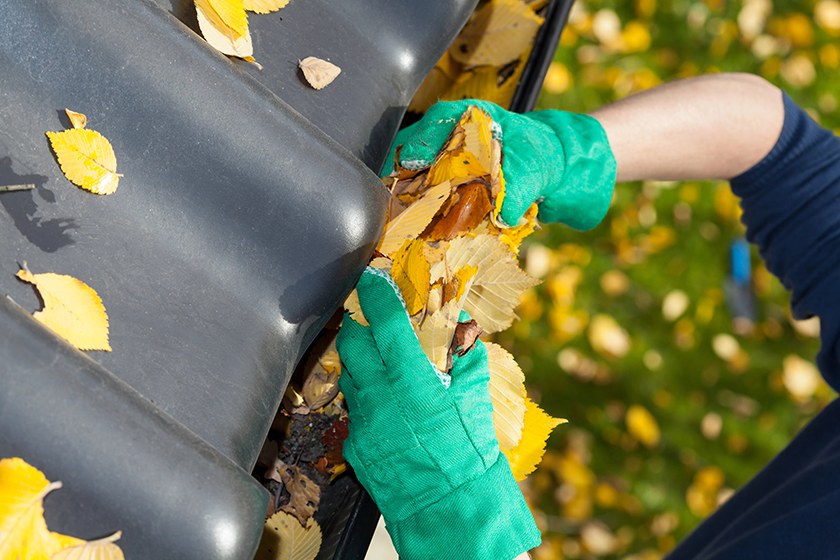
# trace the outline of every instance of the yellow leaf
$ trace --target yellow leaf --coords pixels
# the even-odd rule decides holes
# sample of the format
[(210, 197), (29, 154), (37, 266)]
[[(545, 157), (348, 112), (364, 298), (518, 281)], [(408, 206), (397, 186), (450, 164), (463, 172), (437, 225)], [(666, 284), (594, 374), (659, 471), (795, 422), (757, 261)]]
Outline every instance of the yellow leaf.
[(43, 309), (34, 313), (33, 317), (50, 328), (80, 350), (111, 350), (108, 340), (108, 318), (101, 300), (95, 291), (82, 282), (70, 276), (48, 273), (34, 275), (25, 267), (17, 273), (17, 277), (36, 286), (44, 305)]
[(311, 56), (299, 61), (299, 65), (307, 81), (314, 89), (319, 90), (332, 83), (341, 72), (339, 67), (327, 61)]
[(485, 342), (490, 376), (490, 394), (493, 407), (493, 415), (496, 434), (501, 450), (505, 452), (515, 447), (521, 439), (526, 410), (525, 401), (526, 393), (524, 383), (524, 375), (512, 355), (503, 348), (495, 343)]
[(247, 16), (244, 6), (243, 0), (206, 0), (207, 4), (219, 17), (226, 27), (230, 29), (239, 36), (244, 37), (249, 34)]
[(651, 447), (655, 446), (660, 440), (660, 429), (653, 415), (646, 409), (639, 405), (633, 405), (628, 408), (626, 415), (626, 423), (628, 432), (646, 446)]
[(50, 556), (50, 560), (124, 560), (124, 555), (118, 545), (112, 543), (121, 537), (121, 531), (117, 531), (113, 535), (97, 540), (62, 549)]
[(461, 123), (464, 129), (465, 133), (464, 149), (468, 152), (473, 154), (477, 159), (481, 169), (485, 174), (490, 172), (491, 166), (491, 144), (493, 139), (492, 132), (492, 127), (493, 121), (489, 114), (475, 106), (470, 106), (461, 119)]
[(430, 285), (430, 270), (429, 263), (426, 258), (425, 250), (426, 242), (422, 240), (407, 240), (402, 248), (393, 255), (393, 262), (391, 274), (398, 287), (404, 299), (409, 315), (415, 315), (424, 308)]
[(447, 88), (441, 90), (439, 94), (440, 100), (449, 101), (468, 99), (479, 99), (494, 103), (504, 108), (509, 108), (512, 99), (531, 50), (530, 46), (521, 56), (513, 72), (508, 75), (506, 66), (501, 70), (496, 66), (479, 66), (465, 71), (453, 81), (450, 81)]
[(482, 167), (475, 155), (469, 152), (462, 150), (455, 150), (441, 153), (435, 161), (430, 172), (430, 183), (436, 185), (446, 182), (453, 182), (457, 179), (462, 179), (472, 177), (481, 177), (488, 174)]
[(50, 532), (43, 517), (43, 499), (50, 491), (62, 487), (60, 482), (49, 483), (42, 473), (19, 458), (0, 459), (0, 558), (19, 560), (43, 560), (62, 548), (84, 543), (83, 540)]
[(73, 128), (84, 128), (86, 125), (87, 119), (84, 114), (69, 110), (70, 109), (65, 109), (65, 111), (72, 124)]
[(252, 11), (261, 14), (266, 14), (280, 9), (286, 6), (291, 0), (244, 0), (243, 5), (245, 10)]
[(322, 538), (320, 526), (313, 518), (309, 518), (305, 527), (300, 524), (295, 517), (279, 510), (266, 521), (260, 545), (254, 560), (314, 560), (320, 549)]
[(538, 213), (538, 205), (534, 202), (524, 215), (520, 225), (509, 228), (503, 228), (501, 231), (500, 240), (507, 244), (513, 254), (518, 254), (519, 247), (523, 239), (529, 235), (535, 230), (537, 225), (536, 221), (536, 217)]
[(466, 65), (475, 66), (487, 65), (500, 66), (517, 59), (524, 51), (532, 45), (543, 19), (535, 14), (522, 0), (491, 0), (475, 12), (448, 50), (454, 59)]
[(447, 361), (449, 348), (456, 328), (462, 305), (463, 304), (454, 299), (427, 317), (414, 329), (421, 346), (428, 357), (440, 371), (447, 372)]
[(247, 26), (247, 19), (245, 19), (245, 26), (243, 32), (239, 32), (236, 28), (227, 23), (225, 17), (216, 10), (216, 5), (220, 6), (234, 23), (241, 23), (238, 18), (229, 13), (241, 8), (242, 17), (247, 17), (241, 3), (237, 6), (228, 6), (224, 0), (195, 0), (198, 23), (202, 34), (208, 43), (223, 54), (245, 58), (253, 56), (253, 46), (251, 36)]
[(46, 132), (61, 168), (67, 179), (86, 190), (98, 194), (112, 194), (117, 188), (120, 175), (116, 173), (116, 159), (112, 146), (102, 135), (95, 131), (81, 128), (76, 128), (58, 132)]
[(402, 247), (406, 240), (416, 238), (426, 227), (450, 194), (450, 182), (444, 182), (425, 192), (422, 197), (394, 219), (388, 222), (377, 247), (377, 251), (384, 255), (390, 255)]
[(519, 269), (518, 263), (505, 244), (493, 235), (484, 234), (473, 237), (467, 236), (460, 237), (451, 241), (447, 254), (448, 265), (455, 270), (467, 265), (476, 266), (478, 270), (472, 288), (467, 294), (464, 308), (486, 332), (495, 332), (503, 330), (511, 325), (515, 317), (514, 309), (519, 303), (518, 298), (527, 289), (539, 283)]
[(471, 286), (470, 282), (479, 270), (475, 266), (466, 265), (455, 272), (453, 281), (456, 287), (455, 299), (460, 300), (465, 292)]
[(535, 470), (545, 452), (545, 444), (552, 430), (558, 425), (567, 422), (566, 420), (553, 418), (540, 409), (538, 405), (526, 397), (525, 402), (526, 410), (524, 420), (524, 426), (521, 439), (517, 446), (505, 453), (510, 463), (511, 469), (516, 480), (521, 481), (529, 474)]

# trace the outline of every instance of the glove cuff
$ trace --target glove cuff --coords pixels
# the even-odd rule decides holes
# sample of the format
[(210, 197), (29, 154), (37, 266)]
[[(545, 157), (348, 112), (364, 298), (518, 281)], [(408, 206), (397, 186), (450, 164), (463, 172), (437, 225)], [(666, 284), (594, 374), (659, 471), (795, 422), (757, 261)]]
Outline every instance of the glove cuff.
[(588, 115), (553, 110), (534, 111), (527, 116), (547, 125), (555, 132), (562, 147), (564, 160), (563, 177), (558, 179), (556, 188), (540, 203), (539, 218), (547, 222), (561, 222), (581, 231), (591, 229), (598, 225), (605, 216), (611, 202), (616, 176), (616, 162), (606, 134), (599, 121)]
[(500, 452), (496, 463), (481, 475), (460, 486), (442, 499), (407, 518), (393, 523), (386, 519), (386, 526), (401, 560), (418, 560), (444, 558), (455, 560), (512, 560), (522, 553), (539, 545), (541, 541), (540, 533), (512, 473), (506, 457)]

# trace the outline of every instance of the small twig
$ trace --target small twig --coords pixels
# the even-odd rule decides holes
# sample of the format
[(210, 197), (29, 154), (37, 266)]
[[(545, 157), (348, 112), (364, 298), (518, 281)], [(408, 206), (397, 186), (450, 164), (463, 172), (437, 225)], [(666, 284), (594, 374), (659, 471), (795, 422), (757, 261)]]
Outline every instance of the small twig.
[(22, 184), (14, 185), (0, 186), (0, 193), (5, 192), (10, 192), (27, 190), (31, 190), (36, 188), (35, 184), (30, 183), (28, 184)]

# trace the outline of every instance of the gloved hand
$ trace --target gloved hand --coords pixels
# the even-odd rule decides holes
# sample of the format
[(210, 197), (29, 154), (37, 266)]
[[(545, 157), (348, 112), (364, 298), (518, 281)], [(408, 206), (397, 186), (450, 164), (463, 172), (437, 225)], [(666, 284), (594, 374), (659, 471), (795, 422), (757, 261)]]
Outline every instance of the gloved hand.
[(362, 327), (346, 314), (336, 344), (344, 366), (339, 382), (349, 407), (349, 435), (344, 444), (344, 455), (380, 509), (396, 549), (402, 559), (509, 560), (540, 544), (540, 534), (511, 472), (507, 458), (500, 452), (493, 425), (486, 349), (480, 341), (463, 357), (454, 359), (449, 389), (443, 384), (419, 344), (404, 307), (390, 283), (369, 267), (357, 284), (360, 304), (371, 327)]
[(592, 229), (603, 219), (609, 206), (615, 181), (616, 164), (605, 133), (599, 122), (590, 116), (553, 110), (538, 111), (522, 114), (509, 112), (492, 103), (478, 100), (465, 100), (452, 102), (440, 102), (431, 107), (421, 120), (399, 132), (382, 173), (387, 176), (393, 169), (395, 148), (401, 144), (400, 165), (409, 169), (420, 169), (430, 166), (451, 131), (470, 104), (486, 110), (500, 128), (503, 159), (502, 170), (507, 185), (500, 216), (507, 225), (514, 226), (534, 201), (539, 202), (539, 218), (546, 222), (560, 222), (579, 230)]

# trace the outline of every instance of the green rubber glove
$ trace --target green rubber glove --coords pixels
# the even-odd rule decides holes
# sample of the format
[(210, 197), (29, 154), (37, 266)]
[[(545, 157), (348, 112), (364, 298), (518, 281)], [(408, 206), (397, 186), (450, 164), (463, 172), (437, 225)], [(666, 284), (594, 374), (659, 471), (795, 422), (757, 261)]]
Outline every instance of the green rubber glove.
[(421, 348), (394, 285), (381, 272), (368, 268), (357, 283), (360, 305), (371, 327), (362, 327), (346, 314), (336, 343), (344, 366), (339, 382), (349, 407), (349, 435), (344, 444), (344, 455), (380, 509), (397, 552), (403, 560), (437, 559), (458, 560), (509, 560), (540, 544), (540, 533), (511, 472), (507, 458), (500, 452), (493, 425), (486, 349), (480, 341), (462, 358), (455, 357), (451, 373), (451, 385), (447, 388), (448, 375), (442, 379)]
[(431, 107), (420, 121), (399, 132), (382, 174), (390, 174), (394, 164), (394, 150), (401, 144), (400, 165), (409, 169), (421, 169), (431, 164), (454, 126), (470, 104), (486, 110), (500, 128), (493, 133), (500, 139), (503, 149), (502, 168), (506, 183), (506, 192), (500, 216), (506, 224), (514, 226), (534, 201), (539, 202), (539, 218), (545, 222), (560, 222), (579, 230), (591, 229), (600, 223), (608, 210), (615, 182), (616, 164), (605, 133), (599, 122), (590, 116), (554, 110), (535, 111), (525, 114), (511, 113), (492, 103), (478, 100), (465, 100), (450, 102), (440, 102)]

